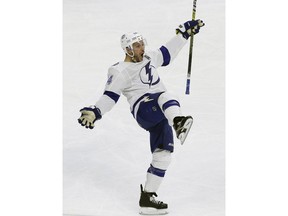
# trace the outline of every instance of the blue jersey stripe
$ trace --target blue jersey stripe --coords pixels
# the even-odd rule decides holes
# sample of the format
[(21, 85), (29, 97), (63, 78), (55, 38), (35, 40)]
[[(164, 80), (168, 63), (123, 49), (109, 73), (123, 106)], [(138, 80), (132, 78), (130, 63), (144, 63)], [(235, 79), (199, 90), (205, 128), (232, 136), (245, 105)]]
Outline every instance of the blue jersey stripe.
[(171, 59), (171, 58), (170, 54), (168, 50), (165, 46), (161, 46), (160, 51), (161, 51), (163, 56), (163, 61), (164, 59), (162, 66), (165, 66), (169, 64)]
[(116, 104), (119, 98), (121, 96), (113, 92), (109, 91), (105, 91), (103, 94), (108, 96), (109, 97), (113, 100), (114, 100), (114, 101)]

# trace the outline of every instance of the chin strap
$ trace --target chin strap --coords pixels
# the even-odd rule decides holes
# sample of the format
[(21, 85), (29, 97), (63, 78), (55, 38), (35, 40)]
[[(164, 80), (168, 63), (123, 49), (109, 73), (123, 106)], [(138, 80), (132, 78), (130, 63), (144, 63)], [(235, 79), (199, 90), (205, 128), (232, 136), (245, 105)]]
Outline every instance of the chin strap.
[[(137, 62), (136, 59), (134, 57), (135, 54), (134, 53), (133, 49), (129, 48), (131, 51), (132, 52), (132, 55), (127, 52), (127, 50), (126, 51), (126, 54), (131, 58), (132, 62), (136, 63)], [(126, 48), (127, 49), (127, 48)]]
[[(129, 57), (133, 58), (134, 56), (134, 52), (131, 46), (127, 47), (126, 48), (126, 52), (125, 52)], [(128, 53), (127, 49), (131, 50), (132, 54), (132, 55)]]

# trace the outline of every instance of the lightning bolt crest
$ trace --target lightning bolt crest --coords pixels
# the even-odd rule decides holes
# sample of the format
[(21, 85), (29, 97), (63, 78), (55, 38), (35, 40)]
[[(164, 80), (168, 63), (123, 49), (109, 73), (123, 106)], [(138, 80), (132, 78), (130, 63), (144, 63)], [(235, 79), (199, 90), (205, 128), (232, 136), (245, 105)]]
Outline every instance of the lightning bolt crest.
[(151, 87), (153, 79), (152, 71), (150, 66), (150, 62), (148, 62), (145, 67), (146, 71), (146, 74), (148, 74), (148, 78), (149, 84)]

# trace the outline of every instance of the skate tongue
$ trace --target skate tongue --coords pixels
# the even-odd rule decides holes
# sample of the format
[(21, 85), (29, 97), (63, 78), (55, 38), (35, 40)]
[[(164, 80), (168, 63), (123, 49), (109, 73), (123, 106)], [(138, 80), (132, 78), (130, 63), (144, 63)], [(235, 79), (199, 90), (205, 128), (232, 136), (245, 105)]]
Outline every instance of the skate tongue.
[(153, 196), (153, 195), (157, 197), (157, 196), (156, 192), (145, 192), (141, 183), (140, 186), (141, 192), (143, 192), (149, 195), (149, 196)]
[(159, 197), (158, 196), (155, 192), (146, 192), (151, 196)]

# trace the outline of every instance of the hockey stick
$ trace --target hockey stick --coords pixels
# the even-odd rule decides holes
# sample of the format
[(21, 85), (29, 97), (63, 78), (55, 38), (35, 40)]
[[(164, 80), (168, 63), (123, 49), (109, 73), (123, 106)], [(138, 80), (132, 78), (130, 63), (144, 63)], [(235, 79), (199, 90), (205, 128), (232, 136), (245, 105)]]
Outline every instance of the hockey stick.
[[(186, 86), (186, 90), (185, 94), (189, 95), (190, 93), (190, 80), (191, 74), (192, 60), (193, 46), (194, 34), (191, 34), (190, 41), (189, 51), (188, 68), (187, 77)], [(196, 6), (197, 0), (193, 0), (193, 5), (192, 16), (192, 20), (195, 20), (196, 16)]]

